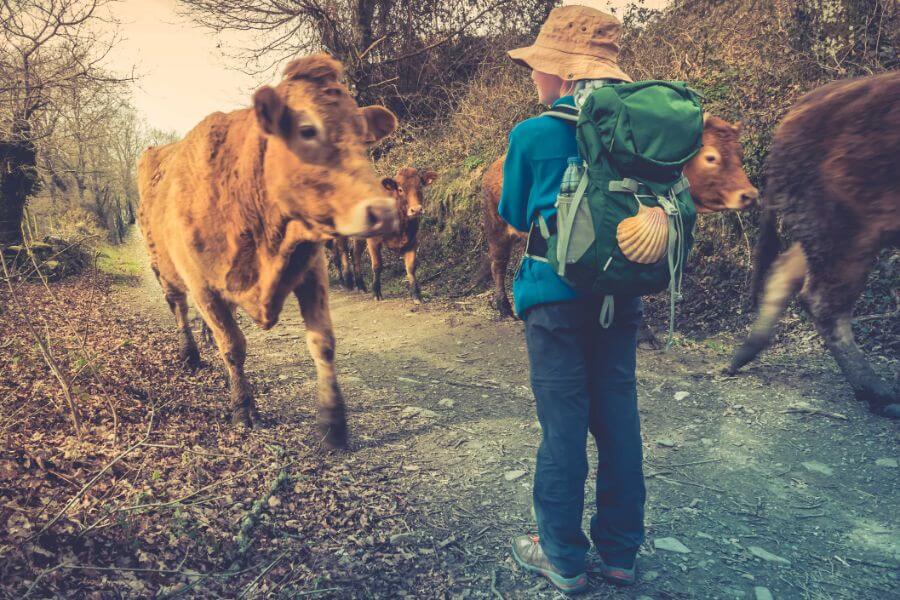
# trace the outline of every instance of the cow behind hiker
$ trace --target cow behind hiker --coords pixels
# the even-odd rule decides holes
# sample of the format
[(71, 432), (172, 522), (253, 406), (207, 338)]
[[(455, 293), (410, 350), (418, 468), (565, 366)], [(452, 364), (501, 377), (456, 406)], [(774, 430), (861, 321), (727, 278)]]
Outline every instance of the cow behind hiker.
[[(739, 141), (740, 124), (734, 124), (710, 115), (704, 120), (703, 148), (684, 168), (684, 173), (691, 185), (690, 191), (699, 213), (708, 213), (726, 210), (742, 210), (753, 204), (758, 196), (758, 191), (750, 182), (742, 166), (743, 152)], [(524, 241), (525, 234), (518, 232), (502, 220), (497, 210), (503, 183), (503, 166), (505, 157), (500, 157), (488, 168), (484, 176), (482, 186), (482, 214), (493, 288), (491, 304), (504, 317), (512, 316), (513, 312), (507, 295), (505, 279), (512, 248), (517, 241)]]

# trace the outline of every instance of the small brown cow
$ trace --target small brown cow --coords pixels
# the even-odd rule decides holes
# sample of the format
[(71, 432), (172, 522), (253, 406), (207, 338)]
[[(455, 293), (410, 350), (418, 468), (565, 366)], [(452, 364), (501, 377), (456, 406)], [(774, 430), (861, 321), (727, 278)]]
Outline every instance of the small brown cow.
[[(900, 243), (900, 71), (829, 84), (802, 97), (778, 127), (766, 165), (766, 205), (756, 254), (752, 293), (755, 299), (771, 266), (772, 272), (766, 283), (759, 317), (745, 343), (736, 352), (726, 372), (734, 373), (768, 345), (776, 325), (790, 301), (797, 292), (858, 399), (866, 401), (873, 410), (895, 418), (900, 417), (900, 392), (878, 377), (855, 342), (851, 326), (853, 306), (865, 287), (868, 274), (880, 249)], [(778, 258), (777, 214), (794, 243)]]
[(232, 423), (250, 426), (257, 413), (243, 369), (247, 343), (235, 320), (234, 309), (240, 306), (263, 330), (274, 326), (288, 294), (295, 294), (306, 326), (308, 348), (315, 362), (318, 381), (318, 424), (329, 447), (343, 447), (347, 436), (344, 402), (335, 376), (333, 332), (328, 304), (326, 264), (321, 241), (336, 235), (374, 235), (393, 231), (396, 225), (395, 200), (384, 192), (366, 154), (367, 145), (393, 132), (397, 123), (393, 113), (382, 107), (359, 108), (340, 81), (342, 66), (328, 55), (315, 55), (290, 62), (278, 87), (263, 86), (254, 95), (252, 108), (210, 115), (177, 143), (144, 151), (139, 164), (140, 222), (155, 272), (182, 334), (182, 359), (194, 366), (200, 357), (187, 320), (188, 292), (213, 335), (230, 377)]
[[(742, 210), (753, 204), (758, 196), (758, 191), (750, 182), (742, 167), (743, 152), (739, 141), (740, 123), (734, 124), (713, 116), (707, 116), (704, 121), (704, 128), (701, 151), (684, 167), (684, 174), (690, 183), (692, 197), (700, 214), (730, 210)], [(506, 291), (505, 276), (513, 244), (519, 240), (524, 241), (526, 234), (517, 231), (504, 222), (497, 212), (502, 188), (504, 156), (489, 167), (483, 179), (482, 190), (483, 221), (494, 291), (491, 304), (504, 317), (512, 316), (513, 312)]]
[(437, 173), (431, 170), (422, 172), (412, 167), (405, 167), (400, 169), (394, 178), (386, 178), (382, 180), (383, 187), (396, 198), (399, 224), (397, 233), (384, 236), (372, 236), (365, 240), (341, 238), (335, 239), (333, 247), (333, 261), (344, 286), (349, 289), (355, 287), (362, 291), (366, 290), (365, 282), (361, 267), (361, 260), (364, 244), (367, 248), (373, 272), (372, 296), (377, 300), (381, 300), (382, 251), (383, 246), (403, 255), (410, 293), (416, 303), (421, 302), (421, 294), (416, 277), (416, 273), (420, 218), (424, 208), (424, 189), (433, 183), (437, 177)]

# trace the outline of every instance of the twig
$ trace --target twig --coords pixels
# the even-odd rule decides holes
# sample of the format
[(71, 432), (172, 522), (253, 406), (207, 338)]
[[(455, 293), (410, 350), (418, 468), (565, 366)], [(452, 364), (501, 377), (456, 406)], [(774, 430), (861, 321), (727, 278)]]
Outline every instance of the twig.
[(12, 300), (15, 304), (39, 348), (44, 359), (61, 386), (70, 411), (70, 415), (76, 435), (81, 438), (82, 434), (80, 418), (77, 407), (71, 394), (70, 381), (61, 370), (58, 364), (51, 354), (43, 339), (34, 326), (19, 301), (11, 282), (11, 277), (2, 253), (0, 251), (0, 262)]
[(121, 453), (110, 462), (87, 483), (79, 491), (42, 529), (30, 537), (29, 541), (38, 537), (46, 531), (60, 519), (70, 507), (86, 493), (100, 477), (104, 474), (128, 454), (144, 444), (150, 437), (155, 414), (155, 410), (151, 407), (151, 414), (146, 433), (143, 439), (131, 446)]
[(492, 572), (490, 587), (490, 589), (493, 595), (500, 600), (505, 600), (503, 594), (497, 589), (497, 585), (498, 569), (495, 568)]
[(291, 596), (296, 598), (297, 597), (316, 595), (324, 593), (340, 591), (344, 588), (334, 587), (332, 588), (324, 588), (315, 590), (311, 590), (300, 592), (291, 592)]
[(238, 597), (239, 598), (245, 598), (247, 595), (266, 574), (283, 558), (289, 553), (289, 550), (285, 550), (270, 563), (246, 586)]
[(826, 411), (812, 407), (804, 406), (794, 406), (780, 412), (783, 414), (800, 414), (817, 415), (840, 420), (849, 421), (849, 418), (843, 414)]

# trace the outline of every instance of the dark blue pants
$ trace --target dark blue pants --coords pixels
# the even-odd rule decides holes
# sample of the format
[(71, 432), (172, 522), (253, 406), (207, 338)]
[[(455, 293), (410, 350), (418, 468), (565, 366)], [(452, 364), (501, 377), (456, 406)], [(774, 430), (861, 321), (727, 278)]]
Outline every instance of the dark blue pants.
[(567, 577), (583, 572), (589, 543), (582, 530), (584, 486), (588, 472), (586, 442), (588, 430), (594, 438), (598, 454), (598, 471), (596, 481), (596, 510), (590, 525), (591, 540), (608, 565), (630, 567), (644, 538), (644, 513), (645, 489), (642, 468), (642, 448), (635, 379), (637, 332), (642, 316), (641, 300), (616, 297), (614, 323), (606, 330), (599, 325), (600, 301), (595, 299), (537, 305), (526, 313), (526, 337), (531, 368), (531, 382), (543, 435), (537, 454), (533, 499), (542, 548), (554, 565)]

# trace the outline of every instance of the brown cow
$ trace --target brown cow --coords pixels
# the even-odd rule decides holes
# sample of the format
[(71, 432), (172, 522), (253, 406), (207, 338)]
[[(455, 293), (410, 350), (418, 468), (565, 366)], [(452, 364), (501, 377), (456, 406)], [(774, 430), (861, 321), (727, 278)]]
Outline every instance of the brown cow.
[[(856, 344), (851, 327), (853, 306), (865, 287), (869, 271), (880, 249), (900, 242), (900, 175), (898, 169), (900, 150), (900, 71), (829, 84), (804, 96), (779, 125), (765, 166), (767, 201), (755, 261), (753, 295), (757, 295), (769, 266), (773, 269), (767, 281), (759, 317), (746, 341), (736, 352), (726, 372), (734, 373), (768, 345), (775, 327), (792, 297), (799, 291), (802, 302), (855, 393), (874, 410), (895, 418), (900, 417), (900, 390), (893, 389), (875, 373)], [(779, 245), (775, 219), (780, 214), (794, 244), (775, 260)]]
[(139, 163), (140, 221), (154, 269), (182, 335), (182, 358), (191, 365), (198, 364), (199, 354), (186, 317), (188, 292), (206, 324), (210, 327), (229, 374), (232, 400), (231, 417), (234, 424), (251, 425), (257, 411), (243, 369), (247, 345), (232, 313), (238, 305), (263, 329), (275, 325), (286, 298), (292, 292), (298, 300), (307, 331), (307, 344), (316, 366), (318, 385), (318, 424), (329, 447), (345, 446), (347, 433), (344, 402), (336, 380), (333, 361), (335, 345), (327, 298), (327, 271), (321, 240), (338, 235), (373, 235), (395, 230), (395, 200), (385, 193), (367, 158), (366, 145), (391, 133), (397, 126), (395, 115), (383, 107), (359, 108), (340, 81), (342, 66), (328, 55), (315, 55), (290, 62), (278, 87), (263, 86), (254, 94), (252, 108), (210, 115), (178, 142), (144, 152)]
[[(758, 196), (758, 191), (750, 182), (742, 167), (743, 152), (739, 141), (740, 124), (733, 124), (712, 115), (704, 119), (703, 148), (684, 168), (684, 173), (691, 185), (691, 194), (699, 212), (706, 213), (728, 210), (742, 210), (753, 204)], [(498, 214), (498, 207), (502, 185), (504, 156), (489, 167), (483, 179), (482, 192), (483, 221), (494, 288), (492, 305), (504, 317), (512, 316), (513, 312), (506, 292), (505, 277), (512, 247), (516, 241), (525, 239), (525, 234), (517, 231), (504, 222)]]
[(424, 188), (432, 184), (437, 177), (437, 173), (433, 171), (421, 172), (411, 167), (405, 167), (400, 169), (394, 178), (384, 178), (381, 185), (396, 198), (399, 224), (397, 233), (385, 236), (372, 236), (365, 240), (341, 238), (335, 239), (333, 249), (333, 261), (344, 286), (349, 289), (357, 288), (362, 291), (366, 290), (365, 281), (362, 274), (361, 261), (364, 245), (367, 246), (373, 273), (373, 297), (377, 300), (382, 300), (381, 277), (383, 267), (382, 258), (382, 248), (385, 247), (403, 255), (410, 293), (416, 303), (421, 303), (421, 295), (416, 277), (416, 273), (420, 218), (424, 208)]

